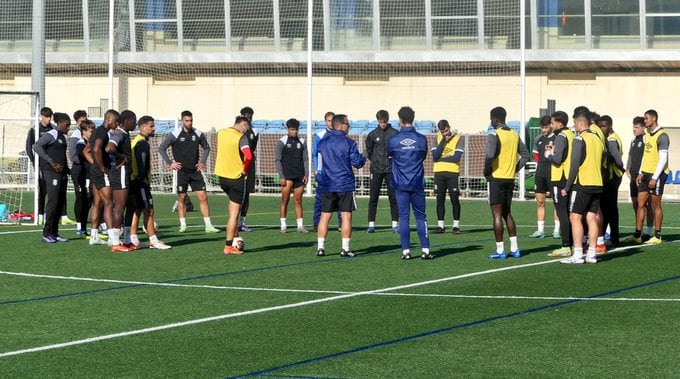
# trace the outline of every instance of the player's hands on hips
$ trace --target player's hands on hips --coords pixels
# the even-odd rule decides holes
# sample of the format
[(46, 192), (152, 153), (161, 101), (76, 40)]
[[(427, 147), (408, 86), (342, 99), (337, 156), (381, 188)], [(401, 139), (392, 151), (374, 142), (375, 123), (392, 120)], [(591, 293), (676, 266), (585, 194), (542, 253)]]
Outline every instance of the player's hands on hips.
[(305, 175), (302, 179), (302, 183), (306, 185), (308, 182), (308, 177), (306, 176)]
[(204, 163), (200, 162), (198, 163), (197, 163), (195, 167), (197, 171), (204, 171), (206, 167), (206, 165)]
[(283, 187), (287, 186), (286, 185), (286, 179), (284, 178), (280, 178), (280, 185)]
[(179, 162), (174, 162), (171, 164), (171, 168), (174, 170), (181, 170), (182, 166), (183, 165)]
[(652, 189), (656, 188), (657, 180), (655, 179), (650, 179), (649, 182), (648, 186), (651, 190)]

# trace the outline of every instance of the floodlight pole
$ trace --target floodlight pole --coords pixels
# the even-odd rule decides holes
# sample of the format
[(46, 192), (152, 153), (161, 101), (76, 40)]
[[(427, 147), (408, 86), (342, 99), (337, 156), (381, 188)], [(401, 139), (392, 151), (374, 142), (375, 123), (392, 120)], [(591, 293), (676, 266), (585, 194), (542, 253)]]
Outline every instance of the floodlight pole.
[[(520, 123), (519, 127), (520, 135), (520, 143), (525, 143), (525, 128), (526, 112), (525, 108), (526, 104), (526, 70), (525, 68), (526, 60), (525, 49), (526, 51), (525, 28), (526, 20), (525, 16), (526, 12), (526, 1), (520, 0), (520, 79)], [(519, 180), (519, 191), (520, 199), (525, 199), (526, 191), (525, 170), (523, 167), (520, 171)]]
[(315, 169), (312, 165), (313, 160), (312, 153), (313, 136), (312, 135), (312, 117), (313, 99), (312, 95), (313, 91), (312, 78), (313, 71), (312, 66), (313, 36), (313, 0), (308, 0), (307, 35), (307, 98), (308, 102), (307, 127), (306, 133), (307, 139), (308, 163), (309, 171), (308, 181), (306, 185), (306, 194), (310, 197), (312, 193), (311, 188), (311, 178)]
[(114, 11), (115, 5), (114, 0), (109, 0), (109, 30), (108, 73), (108, 85), (109, 89), (108, 104), (108, 109), (113, 109), (113, 102), (114, 72), (113, 68), (114, 54)]
[[(33, 0), (32, 25), (32, 52), (31, 83), (32, 91), (38, 93), (38, 96), (32, 96), (32, 108), (35, 112), (36, 118), (33, 124), (35, 139), (37, 140), (39, 136), (39, 125), (38, 117), (39, 111), (45, 98), (45, 0)], [(38, 182), (39, 170), (39, 157), (34, 154), (34, 183), (33, 187), (34, 191), (34, 224), (38, 223), (38, 198), (39, 186)], [(30, 154), (30, 152), (25, 153)]]

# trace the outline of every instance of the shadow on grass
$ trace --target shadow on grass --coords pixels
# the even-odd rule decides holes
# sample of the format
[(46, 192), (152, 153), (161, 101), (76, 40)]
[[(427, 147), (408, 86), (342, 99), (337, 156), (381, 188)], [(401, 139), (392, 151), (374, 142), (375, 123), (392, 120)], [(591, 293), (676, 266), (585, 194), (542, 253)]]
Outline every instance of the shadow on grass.
[(464, 246), (457, 246), (445, 247), (439, 248), (435, 250), (432, 250), (432, 255), (433, 253), (435, 259), (444, 257), (448, 255), (463, 253), (474, 251), (479, 251), (483, 249), (483, 245), (468, 245)]
[[(264, 251), (277, 251), (290, 249), (303, 248), (310, 248), (310, 253), (315, 253), (317, 241), (295, 241), (297, 242), (282, 243), (274, 244), (276, 245), (263, 246), (255, 248), (250, 248), (246, 245), (245, 251), (248, 253)], [(247, 238), (246, 241), (247, 244)]]

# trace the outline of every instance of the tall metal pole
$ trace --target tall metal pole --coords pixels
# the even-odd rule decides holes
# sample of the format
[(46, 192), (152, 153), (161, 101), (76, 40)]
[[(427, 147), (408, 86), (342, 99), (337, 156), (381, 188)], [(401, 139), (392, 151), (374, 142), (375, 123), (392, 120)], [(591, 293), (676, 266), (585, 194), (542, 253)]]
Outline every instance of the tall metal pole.
[[(520, 86), (520, 142), (525, 144), (525, 123), (526, 113), (525, 108), (526, 104), (526, 72), (525, 68), (526, 62), (526, 2), (523, 0), (519, 0), (520, 4)], [(526, 190), (525, 185), (524, 167), (520, 172), (519, 191), (520, 199), (524, 199)]]
[(108, 84), (109, 88), (108, 105), (108, 109), (113, 109), (114, 77), (114, 65), (113, 67), (114, 59), (114, 5), (115, 7), (114, 0), (109, 0), (109, 46), (108, 69)]
[(313, 38), (313, 0), (308, 0), (307, 35), (307, 99), (308, 103), (307, 126), (306, 132), (307, 136), (308, 164), (310, 175), (306, 187), (306, 191), (307, 195), (311, 195), (311, 176), (315, 169), (312, 165), (312, 150), (311, 150), (313, 141), (312, 130), (312, 117), (313, 99), (312, 95), (313, 91), (312, 78), (313, 71), (312, 66)]
[[(45, 94), (45, 0), (33, 0), (32, 46), (31, 86), (33, 92), (37, 92), (39, 95), (32, 98), (32, 109), (38, 110), (35, 114), (36, 118), (33, 124), (36, 141), (39, 135), (38, 118), (39, 110), (44, 104)], [(34, 165), (34, 215), (34, 224), (38, 223), (38, 194), (39, 190), (38, 186), (39, 158), (35, 154)]]

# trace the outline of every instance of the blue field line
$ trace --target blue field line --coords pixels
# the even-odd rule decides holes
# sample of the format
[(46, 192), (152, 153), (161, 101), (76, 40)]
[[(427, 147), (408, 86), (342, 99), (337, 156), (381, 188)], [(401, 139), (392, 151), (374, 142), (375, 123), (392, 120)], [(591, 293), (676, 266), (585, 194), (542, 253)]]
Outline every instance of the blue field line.
[[(167, 280), (158, 283), (177, 283), (198, 280), (213, 278), (223, 276), (251, 273), (314, 264), (351, 259), (349, 258), (336, 257), (336, 258), (319, 258), (312, 260), (301, 262), (243, 270), (219, 273), (183, 278)], [(142, 284), (132, 284), (102, 289), (60, 294), (33, 298), (0, 302), (0, 306), (28, 303), (43, 301), (54, 300), (71, 297), (91, 295), (106, 292), (142, 287), (147, 287), (150, 285)], [(400, 248), (382, 252), (360, 255), (355, 256), (352, 260), (359, 258), (393, 253), (400, 250)], [(489, 239), (478, 240), (458, 242), (438, 245), (434, 245), (434, 247), (443, 247), (465, 242), (465, 244), (486, 241)]]
[(539, 307), (530, 308), (525, 310), (465, 323), (396, 339), (359, 347), (335, 353), (307, 359), (287, 364), (235, 376), (231, 376), (226, 378), (240, 378), (252, 376), (260, 376), (272, 373), (277, 371), (336, 358), (356, 353), (406, 342), (441, 334), (461, 329), (467, 328), (535, 313), (567, 305), (585, 301), (590, 298), (600, 298), (650, 286), (664, 283), (680, 279), (680, 275), (645, 283), (588, 296), (584, 299), (576, 299), (563, 301)]

